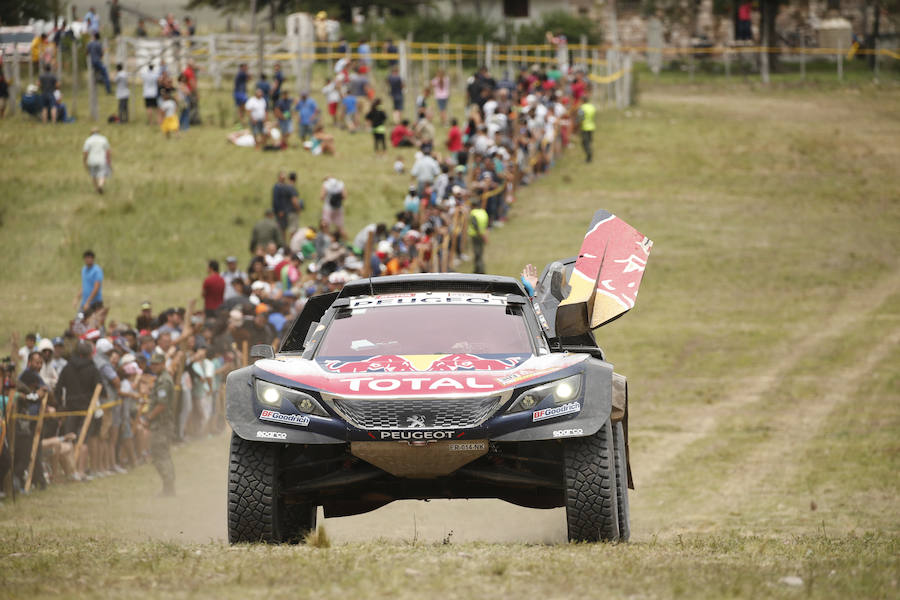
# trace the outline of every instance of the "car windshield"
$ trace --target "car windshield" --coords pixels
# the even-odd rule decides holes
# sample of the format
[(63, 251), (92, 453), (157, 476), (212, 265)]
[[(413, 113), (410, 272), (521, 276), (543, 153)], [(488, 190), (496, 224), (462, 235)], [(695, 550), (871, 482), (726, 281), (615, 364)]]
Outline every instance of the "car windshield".
[(438, 305), (430, 304), (415, 306), (385, 306), (373, 308), (341, 309), (326, 331), (317, 352), (317, 356), (370, 356), (382, 354), (404, 355), (469, 353), (474, 354), (531, 354), (533, 350), (522, 309), (518, 306), (501, 304), (481, 305), (455, 304)]

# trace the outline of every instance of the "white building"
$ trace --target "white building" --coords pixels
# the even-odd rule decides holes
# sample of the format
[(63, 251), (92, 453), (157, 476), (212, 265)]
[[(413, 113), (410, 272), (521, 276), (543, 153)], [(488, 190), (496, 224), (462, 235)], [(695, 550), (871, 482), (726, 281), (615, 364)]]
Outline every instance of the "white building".
[(431, 15), (445, 17), (456, 15), (466, 15), (475, 16), (497, 23), (505, 22), (522, 23), (540, 20), (543, 14), (550, 12), (566, 11), (578, 16), (590, 17), (594, 3), (593, 0), (434, 0), (429, 6), (420, 8), (420, 12)]

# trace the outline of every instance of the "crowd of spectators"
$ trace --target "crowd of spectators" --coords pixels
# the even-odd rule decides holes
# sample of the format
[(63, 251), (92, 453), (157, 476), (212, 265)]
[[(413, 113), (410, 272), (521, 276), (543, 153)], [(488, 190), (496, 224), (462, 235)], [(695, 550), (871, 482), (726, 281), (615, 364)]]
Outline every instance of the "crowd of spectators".
[[(448, 116), (449, 84), (440, 72), (417, 97), (413, 125), (403, 119), (404, 103), (391, 95), (394, 127), (386, 136), (387, 116), (369, 80), (366, 60), (347, 60), (323, 89), (332, 127), (367, 128), (373, 133), (376, 152), (384, 152), (387, 136), (392, 147), (413, 147), (413, 162), (408, 168), (401, 153), (392, 165), (398, 176), (410, 179), (391, 216), (365, 225), (351, 237), (345, 227), (344, 211), (353, 209), (354, 193), (335, 173), (323, 177), (320, 189), (321, 215), (310, 215), (297, 189), (295, 173), (280, 172), (272, 188), (272, 202), (250, 233), (250, 259), (242, 270), (238, 256), (209, 260), (201, 289), (203, 307), (171, 308), (156, 313), (148, 300), (132, 322), (111, 321), (102, 295), (103, 274), (91, 251), (85, 252), (76, 318), (56, 337), (27, 336), (22, 347), (13, 339), (13, 361), (5, 371), (3, 396), (19, 414), (33, 417), (46, 408), (33, 468), (29, 468), (38, 420), (18, 418), (0, 453), (0, 480), (10, 468), (19, 489), (30, 479), (40, 488), (56, 481), (88, 480), (133, 468), (148, 459), (150, 433), (144, 414), (155, 377), (150, 365), (164, 363), (176, 386), (171, 435), (178, 443), (224, 429), (223, 382), (228, 372), (248, 362), (247, 349), (256, 344), (277, 344), (310, 296), (339, 289), (347, 282), (360, 277), (454, 270), (463, 259), (474, 258), (474, 272), (485, 272), (483, 256), (490, 229), (504, 225), (519, 189), (547, 171), (579, 130), (590, 161), (595, 108), (590, 104), (590, 86), (581, 70), (532, 67), (497, 80), (483, 67), (467, 81), (464, 116)], [(255, 144), (271, 115), (285, 139), (293, 130), (292, 111), (298, 112), (298, 134), (313, 139), (325, 129), (317, 103), (305, 93), (294, 104), (277, 69), (271, 82), (261, 76), (250, 98), (244, 98), (250, 78), (244, 65), (235, 81), (234, 98), (240, 116), (249, 118)], [(143, 80), (148, 122), (157, 118), (157, 95), (170, 100), (174, 85), (165, 70), (157, 73), (151, 64)], [(450, 124), (445, 139), (437, 139), (434, 118)], [(394, 69), (387, 83), (390, 92), (404, 88)], [(96, 407), (91, 404), (98, 383), (101, 391)], [(81, 435), (85, 451), (74, 456)], [(127, 100), (119, 117), (128, 120)], [(86, 430), (83, 426), (89, 409), (93, 411)], [(16, 446), (14, 465), (7, 449)], [(76, 413), (65, 418), (53, 417), (57, 413)], [(114, 78), (118, 90), (121, 67)]]

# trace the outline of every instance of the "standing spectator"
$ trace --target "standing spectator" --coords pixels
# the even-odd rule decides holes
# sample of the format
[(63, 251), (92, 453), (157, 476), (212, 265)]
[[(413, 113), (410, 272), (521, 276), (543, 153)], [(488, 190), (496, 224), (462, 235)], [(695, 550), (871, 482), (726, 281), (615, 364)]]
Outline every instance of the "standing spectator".
[(262, 91), (264, 100), (268, 106), (271, 96), (271, 91), (272, 87), (265, 73), (260, 73), (260, 79), (257, 81), (255, 89)]
[(143, 95), (147, 117), (147, 124), (159, 124), (158, 100), (159, 92), (159, 75), (152, 62), (147, 65), (146, 70), (141, 74), (143, 89)]
[(440, 167), (436, 160), (432, 157), (428, 148), (424, 148), (412, 167), (409, 174), (416, 179), (417, 185), (417, 190), (420, 197), (425, 194), (425, 188), (432, 184), (441, 171)]
[[(49, 389), (39, 373), (43, 365), (42, 355), (36, 351), (29, 354), (25, 370), (19, 376), (16, 385), (19, 396), (17, 412), (35, 416), (39, 413), (42, 400), (49, 393)], [(35, 434), (36, 421), (22, 420), (17, 419), (15, 432), (16, 438), (16, 447), (27, 449), (15, 454), (14, 474), (20, 481), (24, 485), (27, 470), (29, 466), (31, 444)], [(33, 470), (32, 482), (44, 489), (48, 483), (44, 475), (43, 464), (43, 455), (39, 443)]]
[(135, 36), (140, 38), (147, 37), (147, 33), (145, 25), (145, 22), (143, 18), (139, 18), (135, 31)]
[(248, 68), (246, 63), (241, 63), (235, 76), (233, 91), (233, 98), (238, 111), (238, 115), (239, 121), (243, 124), (245, 120), (246, 109), (245, 106), (248, 99), (247, 94), (247, 86), (249, 78)]
[(371, 48), (368, 42), (368, 38), (363, 38), (360, 42), (357, 49), (357, 53), (358, 53), (362, 62), (367, 68), (371, 68), (372, 62), (371, 52)]
[(297, 175), (295, 171), (288, 174), (288, 180), (286, 188), (286, 198), (289, 199), (287, 221), (287, 226), (285, 229), (285, 240), (288, 240), (288, 234), (292, 232), (298, 225), (300, 213), (305, 209), (305, 202), (299, 197), (299, 193), (297, 189)]
[(742, 41), (752, 41), (753, 37), (752, 30), (752, 2), (743, 2), (738, 6), (737, 14), (736, 39)]
[(287, 148), (289, 136), (293, 129), (292, 112), (292, 101), (290, 97), (289, 92), (285, 90), (278, 99), (273, 102), (273, 112), (278, 122), (278, 126), (282, 136), (281, 144), (282, 148)]
[(99, 133), (99, 129), (95, 127), (91, 129), (91, 134), (85, 141), (83, 147), (83, 163), (90, 175), (97, 192), (102, 194), (106, 180), (111, 171), (111, 149), (107, 138)]
[(247, 274), (238, 269), (238, 265), (237, 258), (233, 256), (226, 257), (226, 270), (222, 273), (222, 277), (226, 285), (224, 295), (224, 300), (228, 300), (239, 295), (239, 294), (232, 284), (236, 279), (247, 280)]
[(274, 242), (279, 247), (283, 247), (284, 241), (278, 224), (274, 218), (274, 211), (270, 208), (265, 211), (264, 218), (257, 222), (254, 226), (252, 230), (250, 245), (250, 252), (255, 254), (258, 248), (265, 248), (270, 242)]
[(185, 35), (192, 37), (196, 35), (196, 26), (195, 24), (190, 16), (185, 16), (183, 20), (183, 31)]
[(341, 94), (337, 82), (330, 78), (326, 78), (326, 83), (321, 91), (327, 104), (328, 113), (332, 118), (332, 124), (336, 126), (338, 123), (338, 105), (341, 100)]
[[(81, 342), (76, 346), (74, 354), (62, 370), (55, 391), (55, 395), (59, 402), (60, 408), (66, 411), (85, 411), (89, 408), (90, 402), (96, 386), (100, 383), (100, 374), (91, 358), (92, 349), (89, 343)], [(80, 433), (85, 416), (69, 416), (63, 424), (63, 433)], [(80, 457), (76, 457), (76, 472), (82, 475), (87, 471), (87, 453), (82, 453)]]
[(344, 127), (350, 131), (350, 133), (354, 133), (358, 125), (357, 118), (357, 97), (348, 93), (342, 97), (342, 102), (344, 114)]
[(458, 158), (456, 158), (457, 153), (463, 150), (462, 134), (459, 128), (457, 119), (453, 117), (450, 122), (451, 127), (448, 132), (448, 136), (446, 144), (447, 150), (453, 153), (458, 163)]
[(171, 438), (173, 434), (173, 404), (175, 400), (175, 393), (174, 384), (171, 376), (165, 368), (166, 357), (157, 351), (153, 353), (150, 362), (151, 372), (157, 376), (149, 397), (149, 411), (144, 419), (151, 432), (151, 459), (161, 478), (163, 485), (161, 496), (174, 496), (175, 471), (170, 452)]
[(211, 259), (208, 263), (208, 274), (202, 285), (202, 293), (204, 300), (205, 317), (210, 318), (214, 317), (217, 309), (223, 304), (226, 284), (224, 279), (219, 275), (219, 262)]
[(348, 87), (349, 94), (355, 96), (357, 100), (357, 108), (360, 113), (367, 113), (367, 108), (370, 90), (369, 80), (365, 73), (363, 68), (359, 67), (356, 71), (351, 71)]
[(100, 21), (99, 16), (96, 12), (95, 8), (91, 6), (83, 18), (87, 32), (92, 35), (99, 33), (100, 25)]
[(121, 33), (121, 8), (119, 5), (118, 0), (111, 0), (109, 12), (110, 14), (110, 21), (112, 25), (114, 37), (118, 37)]
[(431, 80), (431, 84), (440, 114), (440, 121), (442, 126), (446, 126), (447, 112), (447, 108), (449, 100), (450, 90), (450, 79), (443, 69), (438, 69), (435, 77)]
[(118, 104), (118, 118), (120, 123), (127, 123), (129, 119), (129, 106), (128, 108), (130, 94), (128, 76), (124, 69), (123, 63), (118, 63), (115, 77), (116, 89), (116, 96)]
[(178, 104), (180, 108), (178, 119), (179, 130), (184, 131), (188, 130), (190, 126), (192, 106), (192, 95), (190, 85), (186, 76), (183, 72), (178, 78)]
[(582, 145), (586, 158), (586, 162), (591, 163), (593, 154), (592, 148), (593, 142), (593, 133), (595, 130), (595, 119), (596, 109), (590, 99), (590, 86), (588, 86), (585, 100), (578, 109), (578, 119), (580, 123)]
[(339, 232), (340, 239), (344, 239), (346, 235), (344, 228), (344, 203), (347, 193), (345, 183), (339, 179), (332, 177), (325, 177), (321, 190), (320, 198), (323, 204), (322, 213), (322, 223), (326, 226), (332, 227), (334, 231)]
[(292, 208), (292, 200), (286, 179), (286, 175), (284, 171), (280, 171), (277, 176), (277, 180), (272, 189), (272, 210), (283, 236), (288, 229), (288, 218)]
[(249, 115), (251, 133), (254, 137), (256, 149), (261, 149), (265, 136), (266, 101), (264, 97), (264, 92), (261, 88), (257, 87), (254, 97), (247, 100), (245, 104), (246, 111)]
[(65, 348), (64, 345), (64, 341), (62, 337), (57, 337), (52, 340), (53, 348), (53, 357), (50, 362), (51, 365), (55, 370), (60, 375), (68, 362), (64, 355)]
[[(98, 369), (103, 387), (101, 404), (113, 403), (118, 401), (118, 393), (121, 383), (115, 368), (119, 355), (114, 350), (112, 342), (105, 337), (97, 340), (94, 357), (94, 362)], [(115, 451), (118, 439), (118, 431), (121, 426), (121, 403), (104, 410), (101, 427), (99, 456), (100, 460), (100, 470), (121, 472), (125, 471), (116, 463)]]
[(483, 257), (485, 244), (487, 243), (487, 232), (489, 221), (488, 213), (481, 206), (481, 199), (479, 195), (475, 195), (472, 199), (472, 209), (469, 215), (470, 224), (469, 222), (468, 233), (472, 246), (474, 257), (474, 273), (479, 274), (485, 274), (485, 269)]
[(393, 122), (396, 124), (401, 121), (401, 117), (404, 107), (404, 83), (399, 73), (399, 67), (393, 66), (387, 80), (389, 88), (389, 93), (392, 99), (393, 105)]
[(302, 141), (306, 141), (312, 133), (314, 128), (318, 121), (319, 111), (317, 104), (314, 99), (310, 97), (306, 91), (300, 93), (300, 98), (295, 108), (298, 113), (298, 135)]
[(386, 129), (385, 124), (387, 117), (380, 105), (381, 103), (381, 98), (376, 98), (373, 102), (371, 110), (367, 113), (365, 117), (371, 128), (374, 141), (374, 150), (376, 154), (384, 154), (386, 151), (386, 144), (385, 137)]
[(98, 31), (93, 34), (93, 40), (89, 42), (86, 49), (92, 68), (101, 75), (106, 89), (107, 94), (111, 94), (111, 90), (110, 79), (106, 67), (103, 62), (103, 47), (100, 41), (100, 35)]
[(6, 109), (9, 101), (9, 86), (2, 66), (0, 66), (0, 120), (2, 120), (5, 116)]
[(280, 63), (276, 62), (273, 68), (273, 79), (271, 87), (271, 99), (273, 103), (277, 102), (284, 92), (284, 77)]
[(30, 45), (30, 53), (32, 65), (32, 70), (35, 72), (40, 73), (40, 62), (43, 48), (46, 44), (47, 35), (42, 33), (34, 36)]
[(76, 297), (76, 305), (80, 312), (84, 313), (85, 319), (97, 310), (103, 307), (102, 288), (104, 276), (102, 268), (95, 261), (95, 256), (93, 251), (89, 249), (83, 253), (84, 266), (81, 271), (81, 291)]
[(168, 140), (172, 133), (178, 134), (179, 128), (179, 123), (177, 113), (177, 104), (169, 90), (164, 90), (162, 94), (163, 99), (159, 104), (160, 111), (163, 117), (161, 125), (161, 130), (165, 135)]
[(57, 119), (57, 112), (56, 103), (54, 95), (57, 85), (57, 77), (53, 74), (51, 65), (47, 64), (44, 68), (44, 72), (40, 75), (39, 79), (41, 95), (41, 116), (42, 122), (46, 123), (49, 119), (52, 123), (56, 123)]
[[(395, 55), (399, 54), (399, 50), (392, 38), (388, 38), (384, 47), (385, 53)], [(393, 67), (398, 64), (398, 57), (393, 57), (388, 60), (388, 66)]]

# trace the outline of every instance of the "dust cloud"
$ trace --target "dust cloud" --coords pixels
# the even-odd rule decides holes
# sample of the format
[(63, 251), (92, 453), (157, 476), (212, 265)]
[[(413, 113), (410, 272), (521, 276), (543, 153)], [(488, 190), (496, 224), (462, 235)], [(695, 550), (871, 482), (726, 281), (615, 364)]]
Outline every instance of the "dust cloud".
[[(469, 541), (565, 544), (565, 512), (561, 509), (547, 510), (527, 509), (497, 500), (467, 500), (398, 501), (369, 513), (348, 517), (324, 519), (320, 508), (319, 523), (335, 543), (352, 543), (380, 539), (411, 542)], [(144, 489), (152, 491), (159, 482), (151, 466), (142, 468), (141, 483), (119, 493), (111, 493), (108, 502), (122, 518), (117, 523), (123, 534), (132, 539), (153, 539), (198, 543), (226, 541), (226, 514), (227, 468), (229, 435), (222, 435), (211, 439), (185, 445), (173, 451), (177, 474), (175, 498), (156, 498), (153, 492), (141, 493)]]

